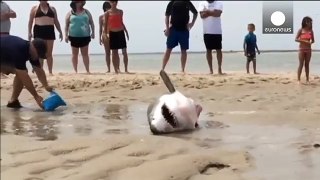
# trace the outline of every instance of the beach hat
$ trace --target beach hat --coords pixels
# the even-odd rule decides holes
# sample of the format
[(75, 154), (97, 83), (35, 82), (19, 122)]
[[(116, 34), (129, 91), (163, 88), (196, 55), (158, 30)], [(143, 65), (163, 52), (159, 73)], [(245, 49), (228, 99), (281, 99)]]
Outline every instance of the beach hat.
[(39, 58), (46, 59), (47, 50), (47, 46), (45, 41), (44, 40), (39, 38), (35, 38), (32, 42), (32, 43), (36, 50), (39, 57)]
[(49, 97), (44, 100), (43, 102), (43, 106), (45, 111), (53, 111), (60, 106), (66, 106), (66, 104), (64, 100), (63, 100), (61, 96), (59, 96), (56, 92), (52, 91), (49, 96)]

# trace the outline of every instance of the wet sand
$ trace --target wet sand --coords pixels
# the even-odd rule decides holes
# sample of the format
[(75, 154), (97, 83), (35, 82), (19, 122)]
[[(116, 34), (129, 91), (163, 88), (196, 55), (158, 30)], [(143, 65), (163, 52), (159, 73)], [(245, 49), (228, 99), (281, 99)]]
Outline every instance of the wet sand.
[[(100, 179), (165, 180), (171, 179), (182, 180), (214, 179), (225, 180), (299, 180), (303, 179), (316, 180), (320, 177), (320, 101), (320, 76), (312, 76), (311, 85), (297, 85), (294, 74), (260, 75), (250, 75), (235, 73), (224, 76), (171, 74), (170, 77), (179, 90), (187, 96), (191, 96), (202, 104), (204, 110), (200, 117), (200, 127), (197, 131), (158, 136), (151, 135), (147, 122), (146, 113), (148, 103), (167, 91), (157, 74), (140, 74), (120, 75), (104, 74), (84, 75), (60, 74), (49, 78), (49, 82), (56, 87), (57, 92), (66, 100), (69, 106), (60, 108), (53, 112), (41, 112), (25, 89), (20, 100), (24, 108), (17, 110), (6, 109), (5, 105), (11, 94), (12, 76), (1, 80), (1, 179), (49, 179), (96, 180)], [(39, 91), (44, 97), (48, 94), (39, 87)], [(34, 78), (35, 84), (41, 85)]]

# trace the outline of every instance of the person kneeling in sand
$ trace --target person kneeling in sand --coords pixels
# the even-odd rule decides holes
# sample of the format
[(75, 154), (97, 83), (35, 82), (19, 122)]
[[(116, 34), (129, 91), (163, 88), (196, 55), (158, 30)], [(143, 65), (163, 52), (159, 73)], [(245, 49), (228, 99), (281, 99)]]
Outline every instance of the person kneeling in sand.
[(47, 91), (50, 92), (54, 89), (48, 85), (46, 76), (44, 70), (41, 68), (39, 58), (45, 59), (45, 56), (47, 52), (47, 47), (45, 41), (41, 39), (35, 39), (31, 41), (27, 41), (19, 37), (15, 36), (8, 35), (0, 38), (1, 49), (1, 72), (7, 75), (11, 73), (15, 75), (13, 83), (13, 90), (11, 98), (6, 107), (13, 108), (20, 108), (22, 107), (18, 99), (19, 96), (24, 86), (29, 92), (30, 92), (40, 107), (43, 108), (42, 103), (43, 99), (37, 92), (33, 84), (32, 80), (28, 74), (26, 63), (28, 61), (30, 62), (39, 80)]

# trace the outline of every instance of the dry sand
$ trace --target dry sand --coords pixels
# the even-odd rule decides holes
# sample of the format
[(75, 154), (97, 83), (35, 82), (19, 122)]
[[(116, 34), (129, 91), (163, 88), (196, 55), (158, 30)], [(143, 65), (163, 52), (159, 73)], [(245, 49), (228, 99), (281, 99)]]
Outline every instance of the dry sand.
[[(320, 76), (312, 76), (311, 85), (297, 85), (294, 74), (261, 75), (250, 75), (236, 73), (223, 76), (170, 74), (170, 77), (179, 90), (202, 104), (204, 110), (200, 117), (200, 128), (193, 132), (179, 133), (163, 136), (154, 136), (150, 134), (146, 116), (147, 104), (167, 91), (158, 74), (132, 74), (128, 75), (98, 74), (89, 75), (61, 74), (48, 77), (49, 82), (66, 101), (68, 106), (49, 113), (40, 111), (26, 90), (23, 91), (20, 101), (26, 107), (18, 111), (7, 109), (5, 105), (10, 96), (12, 85), (12, 76), (1, 80), (1, 180), (38, 180), (42, 179), (89, 180), (199, 180), (215, 179), (224, 180), (318, 180), (320, 176), (320, 139)], [(40, 92), (44, 97), (48, 94), (41, 88), (39, 82), (34, 78)]]

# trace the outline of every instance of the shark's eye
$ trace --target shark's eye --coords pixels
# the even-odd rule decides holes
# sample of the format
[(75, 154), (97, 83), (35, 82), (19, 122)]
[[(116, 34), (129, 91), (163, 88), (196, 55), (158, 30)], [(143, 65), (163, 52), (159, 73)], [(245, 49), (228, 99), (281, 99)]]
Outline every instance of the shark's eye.
[(175, 117), (171, 111), (170, 111), (166, 105), (165, 103), (162, 107), (162, 114), (165, 120), (173, 127), (177, 127), (177, 122)]

